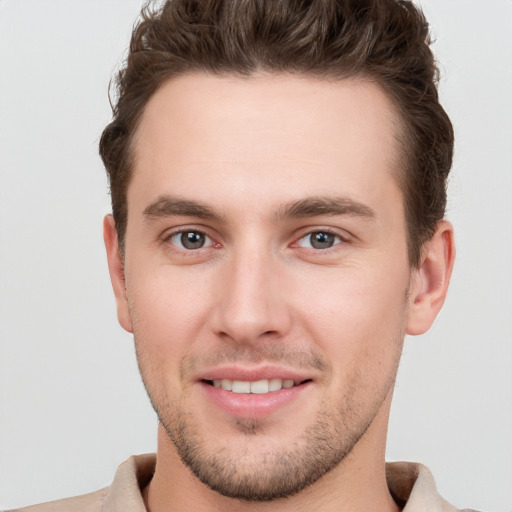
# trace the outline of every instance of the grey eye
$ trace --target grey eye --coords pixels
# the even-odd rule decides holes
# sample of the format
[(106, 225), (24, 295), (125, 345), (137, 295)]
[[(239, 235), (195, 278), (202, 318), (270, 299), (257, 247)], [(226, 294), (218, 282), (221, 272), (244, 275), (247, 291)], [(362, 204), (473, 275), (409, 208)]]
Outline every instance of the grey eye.
[(169, 238), (170, 242), (174, 245), (182, 249), (189, 250), (196, 250), (211, 245), (212, 241), (208, 236), (201, 232), (197, 231), (185, 231), (174, 234)]
[(341, 242), (341, 238), (334, 234), (324, 231), (319, 231), (310, 233), (300, 239), (299, 244), (302, 247), (311, 248), (319, 250), (324, 249), (328, 249), (332, 247)]

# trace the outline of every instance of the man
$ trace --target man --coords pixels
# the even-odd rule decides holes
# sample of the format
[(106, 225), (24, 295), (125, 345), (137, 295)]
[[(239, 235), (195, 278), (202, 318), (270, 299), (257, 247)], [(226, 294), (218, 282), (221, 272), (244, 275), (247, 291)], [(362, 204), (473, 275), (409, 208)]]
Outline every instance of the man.
[(134, 32), (128, 61), (119, 76), (119, 95), (112, 122), (103, 133), (99, 148), (110, 179), (114, 215), (105, 218), (104, 231), (109, 265), (121, 326), (134, 334), (140, 371), (159, 420), (157, 456), (138, 456), (121, 465), (111, 487), (89, 495), (26, 510), (167, 510), (313, 510), (456, 511), (437, 494), (429, 471), (418, 464), (384, 464), (386, 432), (394, 382), (405, 334), (420, 334), (428, 330), (443, 304), (454, 260), (453, 229), (444, 218), (446, 180), (452, 161), (453, 133), (449, 119), (437, 100), (435, 64), (428, 46), (427, 22), (411, 3), (392, 0), (299, 3), (290, 1), (182, 1), (167, 2), (160, 11), (146, 13)]

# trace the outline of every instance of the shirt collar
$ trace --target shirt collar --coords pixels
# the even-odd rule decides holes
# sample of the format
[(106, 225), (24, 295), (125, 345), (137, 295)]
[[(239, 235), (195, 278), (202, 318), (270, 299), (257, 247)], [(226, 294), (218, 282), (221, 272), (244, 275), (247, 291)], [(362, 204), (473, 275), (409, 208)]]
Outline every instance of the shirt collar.
[[(389, 489), (391, 494), (399, 506), (403, 507), (403, 512), (423, 512), (427, 510), (431, 512), (457, 512), (457, 509), (444, 500), (438, 493), (432, 474), (425, 466), (416, 463), (402, 462), (386, 463), (386, 476)], [(147, 512), (142, 497), (141, 491), (150, 481), (154, 473), (156, 458), (156, 454), (145, 454), (131, 457), (118, 467), (114, 480), (105, 498), (103, 512)]]

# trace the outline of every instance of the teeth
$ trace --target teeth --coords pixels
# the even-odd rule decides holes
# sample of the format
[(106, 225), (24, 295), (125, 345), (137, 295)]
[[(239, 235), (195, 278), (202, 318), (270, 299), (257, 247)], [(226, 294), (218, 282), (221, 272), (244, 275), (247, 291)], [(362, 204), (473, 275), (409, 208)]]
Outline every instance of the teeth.
[(250, 385), (250, 392), (256, 394), (264, 394), (269, 392), (269, 381), (267, 380), (261, 380), (259, 381), (251, 382)]
[(213, 386), (219, 388), (236, 393), (250, 394), (248, 393), (257, 394), (265, 394), (269, 392), (279, 391), (283, 388), (287, 389), (293, 387), (296, 383), (290, 379), (283, 379), (275, 378), (267, 380), (267, 379), (252, 382), (248, 381), (240, 381), (227, 379), (215, 380), (213, 382)]
[(235, 393), (250, 393), (251, 389), (251, 383), (247, 381), (233, 381), (231, 390)]
[(232, 381), (228, 379), (222, 379), (220, 382), (220, 387), (225, 390), (231, 391), (232, 389)]
[(282, 379), (276, 378), (268, 381), (268, 387), (269, 391), (277, 391), (281, 389), (282, 387)]

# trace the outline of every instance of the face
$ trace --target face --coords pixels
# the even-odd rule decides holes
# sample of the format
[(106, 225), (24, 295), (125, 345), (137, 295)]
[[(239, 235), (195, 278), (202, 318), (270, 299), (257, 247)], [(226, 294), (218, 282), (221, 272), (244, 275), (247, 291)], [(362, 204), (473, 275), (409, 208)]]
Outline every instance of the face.
[(134, 174), (128, 190), (128, 216), (123, 277), (118, 279), (118, 311), (122, 327), (134, 332), (138, 361), (146, 388), (161, 422), (180, 457), (204, 483), (223, 494), (248, 500), (266, 500), (293, 494), (342, 464), (348, 454), (367, 443), (369, 436), (385, 438), (384, 425), (410, 310), (412, 273), (408, 261), (403, 201), (396, 179), (399, 165), (395, 139), (399, 124), (393, 107), (377, 85), (360, 81), (327, 81), (281, 75), (240, 79), (197, 74), (176, 78), (164, 85), (149, 101), (136, 136)]

